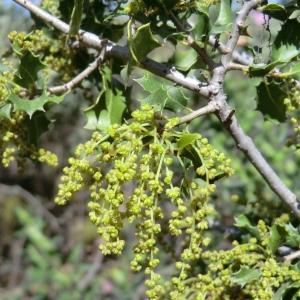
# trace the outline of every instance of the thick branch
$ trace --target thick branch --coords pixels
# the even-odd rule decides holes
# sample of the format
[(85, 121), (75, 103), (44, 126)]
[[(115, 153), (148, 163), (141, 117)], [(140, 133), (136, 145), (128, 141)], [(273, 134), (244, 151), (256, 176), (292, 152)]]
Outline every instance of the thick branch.
[(290, 207), (296, 216), (300, 218), (300, 214), (299, 205), (296, 195), (290, 190), (286, 186), (281, 180), (274, 170), (273, 170), (257, 148), (250, 137), (245, 134), (242, 129), (239, 125), (233, 111), (226, 102), (222, 102), (221, 108), (217, 113), (218, 117), (234, 139), (238, 148), (242, 151), (257, 170), (262, 176), (274, 192)]
[[(205, 97), (209, 97), (209, 89), (199, 81), (193, 78), (186, 77), (175, 69), (156, 62), (150, 59), (146, 59), (143, 63), (143, 68), (161, 77), (163, 77), (179, 85), (196, 92)], [(105, 52), (107, 56), (111, 56), (120, 59), (125, 62), (129, 60), (130, 53), (127, 47), (119, 46), (112, 42), (105, 39), (101, 39), (96, 35), (92, 33), (81, 30), (79, 32), (80, 38), (80, 42), (87, 47), (93, 48), (101, 51), (105, 47)], [(12, 0), (22, 6), (44, 22), (49, 24), (58, 30), (66, 34), (69, 32), (69, 25), (60, 20), (27, 0)]]

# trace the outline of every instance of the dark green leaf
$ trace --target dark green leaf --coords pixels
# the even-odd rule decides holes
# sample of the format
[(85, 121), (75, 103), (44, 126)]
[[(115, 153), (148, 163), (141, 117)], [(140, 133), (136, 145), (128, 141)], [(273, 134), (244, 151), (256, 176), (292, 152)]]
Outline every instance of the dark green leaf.
[(269, 83), (263, 81), (257, 88), (257, 101), (258, 101), (256, 109), (263, 113), (264, 115), (277, 120), (280, 122), (284, 122), (286, 118), (286, 112), (285, 108), (284, 101), (287, 95), (281, 88), (279, 85), (273, 82)]
[[(300, 283), (298, 282), (290, 283), (292, 282), (283, 283), (273, 296), (272, 299), (273, 300), (282, 300), (286, 298), (284, 297), (288, 290), (295, 288), (295, 289), (298, 288), (299, 290), (300, 286)], [(298, 299), (297, 297), (294, 299)], [(288, 300), (287, 298), (286, 300)]]
[(40, 60), (40, 58), (29, 51), (28, 51), (20, 57), (20, 64), (16, 75), (14, 81), (21, 86), (27, 88), (33, 87), (35, 83), (38, 78), (38, 72), (43, 69), (45, 68), (45, 66)]
[(71, 17), (69, 33), (69, 36), (74, 36), (78, 34), (80, 28), (82, 16), (83, 10), (83, 0), (75, 0), (75, 1)]
[(291, 20), (287, 20), (283, 25), (274, 42), (274, 47), (279, 48), (280, 46), (289, 45), (294, 45), (298, 50), (300, 47), (300, 34), (299, 36), (300, 28), (300, 24), (297, 20), (293, 19)]
[(154, 37), (151, 31), (150, 24), (151, 23), (149, 23), (139, 27), (134, 37), (131, 39), (129, 44), (131, 53), (133, 58), (137, 63), (141, 63), (152, 50), (160, 46), (160, 44)]
[(250, 76), (253, 77), (260, 76), (262, 77), (269, 73), (272, 70), (278, 65), (278, 62), (272, 62), (272, 63), (265, 65), (267, 64), (254, 64), (250, 65), (248, 71)]
[(46, 114), (42, 112), (36, 112), (32, 117), (31, 119), (27, 118), (23, 125), (27, 127), (27, 140), (29, 144), (38, 145), (39, 140), (42, 134), (47, 131), (51, 122), (49, 120), (46, 116)]
[(252, 235), (258, 239), (260, 239), (260, 235), (258, 229), (250, 223), (249, 219), (244, 215), (240, 215), (237, 217), (235, 217), (235, 226), (243, 229), (247, 231)]
[(261, 7), (263, 13), (264, 13), (274, 18), (281, 20), (285, 20), (287, 17), (287, 12), (284, 6), (281, 5), (276, 3), (271, 3), (266, 5), (265, 5)]

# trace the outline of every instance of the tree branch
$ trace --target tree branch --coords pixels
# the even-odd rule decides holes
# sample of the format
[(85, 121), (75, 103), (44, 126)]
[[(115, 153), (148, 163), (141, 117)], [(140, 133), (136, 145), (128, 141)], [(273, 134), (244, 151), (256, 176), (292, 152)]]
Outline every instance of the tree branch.
[[(150, 59), (145, 59), (142, 65), (143, 68), (159, 76), (167, 79), (183, 87), (196, 92), (206, 98), (208, 98), (210, 93), (207, 85), (202, 83), (196, 79), (187, 77), (178, 71), (173, 67), (168, 67), (162, 64), (156, 62)], [(105, 46), (105, 52), (107, 57), (112, 57), (120, 59), (125, 62), (129, 60), (130, 53), (127, 47), (123, 47), (105, 39), (101, 39), (96, 35), (92, 33), (81, 30), (79, 31), (80, 41), (84, 46), (102, 51)], [(35, 5), (28, 0), (12, 0), (16, 3), (22, 6), (44, 22), (49, 24), (58, 30), (66, 34), (69, 32), (69, 25)]]
[(79, 84), (92, 73), (97, 69), (100, 64), (104, 59), (104, 55), (101, 55), (84, 70), (70, 81), (62, 85), (51, 87), (48, 88), (48, 91), (52, 94), (60, 95), (69, 91)]
[[(211, 59), (203, 48), (195, 41), (194, 37), (190, 34), (188, 34), (187, 43), (197, 52), (199, 56), (207, 66), (211, 69), (215, 66), (215, 62)], [(187, 33), (187, 31), (185, 27), (178, 19), (171, 10), (169, 10), (164, 6), (165, 11), (167, 15), (171, 18), (178, 30)]]
[(189, 114), (185, 115), (186, 116), (181, 117), (178, 125), (181, 124), (189, 122), (198, 117), (204, 115), (216, 112), (218, 108), (217, 103), (213, 101), (210, 101), (206, 106), (199, 108), (199, 109), (194, 111)]
[(251, 0), (249, 1), (245, 1), (244, 4), (241, 9), (238, 13), (238, 15), (233, 26), (233, 29), (230, 35), (229, 39), (226, 44), (226, 48), (229, 54), (225, 54), (222, 58), (222, 62), (225, 67), (230, 63), (239, 38), (240, 36), (240, 30), (245, 26), (245, 22), (248, 15), (252, 9), (263, 2), (263, 0)]
[(245, 134), (239, 125), (234, 113), (235, 111), (228, 105), (226, 96), (224, 93), (223, 88), (226, 70), (231, 61), (232, 55), (236, 46), (240, 33), (240, 28), (244, 23), (250, 11), (263, 1), (258, 0), (250, 0), (252, 1), (245, 2), (239, 13), (233, 28), (231, 36), (226, 45), (226, 48), (231, 52), (223, 55), (222, 60), (223, 66), (216, 67), (213, 72), (213, 76), (211, 83), (215, 88), (216, 92), (212, 99), (219, 104), (219, 109), (216, 113), (223, 125), (231, 135), (235, 141), (237, 146), (246, 156), (269, 185), (272, 190), (289, 206), (297, 217), (300, 218), (300, 208), (295, 194), (284, 184), (276, 173), (267, 162), (255, 145), (250, 137)]
[(296, 250), (298, 251), (292, 252), (292, 253), (285, 256), (284, 255), (284, 260), (287, 261), (291, 261), (295, 259), (299, 259), (300, 257), (300, 250)]
[[(223, 87), (226, 68), (231, 61), (240, 33), (240, 27), (242, 27), (247, 16), (251, 10), (263, 1), (257, 0), (246, 1), (239, 14), (235, 23), (230, 37), (225, 47), (226, 53), (222, 58), (223, 65), (215, 67), (213, 71), (213, 76), (209, 85), (204, 85), (196, 79), (187, 77), (175, 69), (156, 62), (150, 59), (145, 59), (142, 65), (143, 68), (157, 75), (165, 78), (181, 86), (196, 92), (198, 94), (216, 102), (219, 108), (216, 113), (224, 127), (227, 129), (235, 141), (237, 146), (246, 156), (266, 181), (270, 187), (292, 210), (296, 216), (300, 218), (300, 213), (296, 196), (292, 191), (288, 189), (266, 161), (254, 144), (251, 138), (246, 135), (240, 127), (234, 114), (234, 110), (229, 107), (226, 96), (223, 91)], [(107, 56), (121, 59), (124, 61), (128, 61), (130, 54), (127, 47), (121, 47), (109, 41), (100, 39), (94, 34), (80, 30), (80, 41), (83, 45), (100, 50), (105, 46)], [(57, 29), (67, 34), (70, 26), (26, 0), (12, 0), (21, 5), (43, 21), (50, 24)]]

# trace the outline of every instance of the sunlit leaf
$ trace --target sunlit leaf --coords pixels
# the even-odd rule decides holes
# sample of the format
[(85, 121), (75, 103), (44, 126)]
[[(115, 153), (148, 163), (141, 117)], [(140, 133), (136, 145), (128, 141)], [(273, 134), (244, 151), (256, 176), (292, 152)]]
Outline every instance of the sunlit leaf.
[(262, 275), (260, 270), (252, 268), (250, 268), (247, 266), (242, 266), (238, 272), (234, 273), (232, 277), (231, 278), (233, 282), (242, 286), (243, 287), (248, 283), (249, 283), (260, 278), (261, 274)]

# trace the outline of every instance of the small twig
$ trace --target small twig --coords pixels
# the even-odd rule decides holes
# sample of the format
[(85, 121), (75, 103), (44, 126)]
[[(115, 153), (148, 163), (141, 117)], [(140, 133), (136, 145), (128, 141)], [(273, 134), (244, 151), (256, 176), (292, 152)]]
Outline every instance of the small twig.
[(249, 69), (249, 67), (238, 63), (231, 62), (227, 67), (227, 70), (239, 70), (245, 72)]
[[(232, 57), (233, 61), (246, 66), (250, 65), (252, 63), (253, 59), (250, 54), (244, 53), (244, 55), (235, 50), (236, 51), (233, 51)], [(208, 40), (209, 44), (213, 47), (214, 47), (222, 54), (227, 54), (229, 53), (229, 49), (226, 48), (226, 45), (225, 45), (218, 40), (215, 36), (210, 36)]]
[(235, 22), (234, 21), (233, 29), (230, 35), (229, 39), (226, 44), (226, 49), (228, 49), (228, 54), (223, 55), (222, 60), (222, 62), (225, 67), (226, 68), (231, 61), (233, 54), (234, 51), (238, 42), (240, 35), (241, 28), (245, 27), (245, 22), (248, 15), (252, 9), (253, 9), (260, 4), (263, 0), (251, 0), (249, 1), (245, 1), (244, 4), (239, 12)]
[(51, 87), (48, 88), (48, 91), (52, 94), (58, 95), (63, 94), (71, 90), (79, 84), (92, 73), (97, 69), (100, 64), (104, 59), (104, 55), (101, 55), (85, 69), (70, 81), (69, 82), (62, 85)]
[[(207, 66), (212, 70), (215, 65), (214, 61), (209, 57), (204, 48), (203, 48), (195, 41), (194, 37), (190, 34), (189, 33), (187, 40), (188, 44), (195, 50)], [(166, 12), (170, 17), (173, 21), (177, 28), (179, 30), (183, 32), (187, 33), (187, 31), (185, 27), (178, 19), (171, 10), (169, 10), (163, 6), (164, 7)]]
[(285, 256), (284, 255), (284, 260), (287, 261), (291, 261), (295, 259), (300, 258), (300, 250), (296, 250), (298, 251), (292, 252), (292, 253)]
[(218, 108), (217, 103), (212, 101), (213, 102), (210, 102), (205, 106), (186, 115), (180, 118), (180, 123), (179, 121), (178, 125), (189, 122), (198, 117), (204, 115), (216, 112)]

